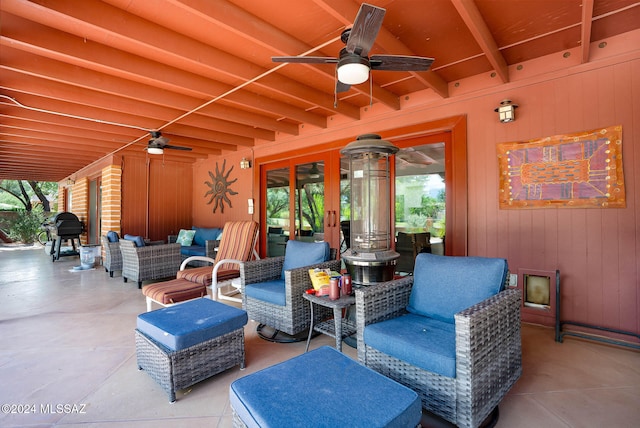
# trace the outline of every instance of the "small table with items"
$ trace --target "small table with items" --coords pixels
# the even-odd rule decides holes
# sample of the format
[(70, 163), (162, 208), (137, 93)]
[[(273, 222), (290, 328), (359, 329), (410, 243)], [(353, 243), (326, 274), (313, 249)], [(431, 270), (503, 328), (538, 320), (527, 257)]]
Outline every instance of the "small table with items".
[[(308, 351), (311, 338), (314, 331), (334, 337), (336, 341), (336, 349), (342, 352), (342, 339), (352, 335), (357, 331), (355, 322), (342, 316), (343, 309), (347, 308), (355, 304), (355, 295), (343, 295), (338, 299), (332, 300), (327, 296), (318, 296), (306, 293), (302, 295), (305, 299), (309, 300), (311, 309), (311, 322), (305, 352)], [(314, 326), (314, 304), (316, 304), (333, 309), (334, 319), (330, 320), (324, 321)]]

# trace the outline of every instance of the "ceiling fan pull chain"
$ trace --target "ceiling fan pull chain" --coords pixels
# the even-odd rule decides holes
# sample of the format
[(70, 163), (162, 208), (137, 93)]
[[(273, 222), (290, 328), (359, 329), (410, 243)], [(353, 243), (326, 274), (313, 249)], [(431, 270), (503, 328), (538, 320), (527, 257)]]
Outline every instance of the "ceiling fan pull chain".
[(334, 72), (334, 108), (337, 108), (338, 104), (337, 91), (338, 93), (338, 85), (337, 66)]
[(369, 80), (369, 84), (370, 102), (370, 106), (371, 108), (373, 103), (372, 94), (372, 75), (370, 74)]

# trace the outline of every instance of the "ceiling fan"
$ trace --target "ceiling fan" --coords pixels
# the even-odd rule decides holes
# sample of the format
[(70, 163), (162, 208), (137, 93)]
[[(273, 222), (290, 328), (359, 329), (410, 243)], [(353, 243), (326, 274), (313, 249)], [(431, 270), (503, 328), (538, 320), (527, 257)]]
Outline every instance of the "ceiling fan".
[(164, 150), (165, 149), (182, 150), (191, 151), (192, 149), (188, 147), (178, 146), (169, 145), (168, 143), (170, 140), (162, 135), (160, 131), (150, 131), (151, 137), (145, 150), (150, 154), (163, 154)]
[(272, 57), (272, 62), (307, 63), (314, 64), (337, 63), (337, 75), (336, 92), (346, 92), (351, 86), (365, 82), (369, 77), (370, 70), (401, 71), (427, 71), (433, 62), (434, 58), (396, 55), (377, 55), (367, 56), (380, 30), (386, 10), (363, 2), (351, 29), (344, 30), (341, 36), (341, 41), (347, 46), (340, 51), (339, 58), (310, 56), (278, 56)]

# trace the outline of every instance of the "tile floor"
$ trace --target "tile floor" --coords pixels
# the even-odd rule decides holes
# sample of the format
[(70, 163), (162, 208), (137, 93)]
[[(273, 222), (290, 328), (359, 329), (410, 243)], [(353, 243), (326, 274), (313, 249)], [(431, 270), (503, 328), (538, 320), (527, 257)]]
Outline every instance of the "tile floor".
[[(166, 427), (231, 426), (231, 413), (228, 400), (228, 387), (233, 380), (304, 352), (305, 343), (273, 344), (256, 337), (254, 322), (246, 326), (246, 371), (234, 368), (179, 393), (177, 402), (170, 404), (166, 395), (145, 373), (137, 370), (133, 332), (137, 315), (145, 310), (145, 301), (134, 283), (124, 284), (119, 274), (110, 279), (102, 267), (83, 272), (70, 272), (71, 267), (79, 265), (79, 257), (64, 257), (53, 264), (43, 249), (19, 249), (0, 246), (0, 404), (23, 406), (34, 413), (10, 414), (0, 412), (0, 427)], [(498, 427), (640, 427), (640, 352), (567, 337), (563, 344), (555, 343), (552, 329), (537, 326), (523, 325), (523, 376), (501, 404)], [(333, 339), (321, 335), (312, 341), (311, 348), (333, 343)], [(424, 426), (449, 426), (425, 416)], [(345, 345), (345, 352), (355, 359), (355, 350)]]

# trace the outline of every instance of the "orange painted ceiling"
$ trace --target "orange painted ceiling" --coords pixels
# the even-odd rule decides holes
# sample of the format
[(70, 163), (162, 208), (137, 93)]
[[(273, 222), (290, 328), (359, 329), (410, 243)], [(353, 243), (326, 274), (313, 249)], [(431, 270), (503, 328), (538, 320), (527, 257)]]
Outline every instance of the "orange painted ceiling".
[[(165, 150), (166, 159), (191, 161), (273, 141), (280, 135), (296, 135), (305, 124), (324, 129), (330, 117), (337, 115), (356, 121), (370, 100), (368, 81), (340, 94), (334, 108), (335, 65), (274, 64), (270, 56), (294, 55), (337, 56), (341, 48), (340, 33), (352, 24), (362, 1), (342, 0), (33, 0), (1, 0), (0, 11), (0, 179), (25, 179), (58, 182), (107, 155), (124, 152), (147, 156), (143, 150), (150, 136), (143, 129), (159, 130), (175, 145), (193, 147), (192, 151)], [(370, 4), (387, 9), (383, 24), (370, 54), (414, 55), (436, 58), (429, 72), (372, 71), (372, 102), (400, 110), (400, 100), (408, 94), (427, 90), (442, 99), (450, 98), (449, 87), (458, 80), (486, 73), (504, 83), (510, 82), (509, 66), (568, 49), (579, 48), (583, 63), (589, 61), (589, 43), (639, 28), (640, 24), (640, 2), (628, 0), (369, 0)], [(79, 116), (129, 125), (134, 129), (69, 117)]]

